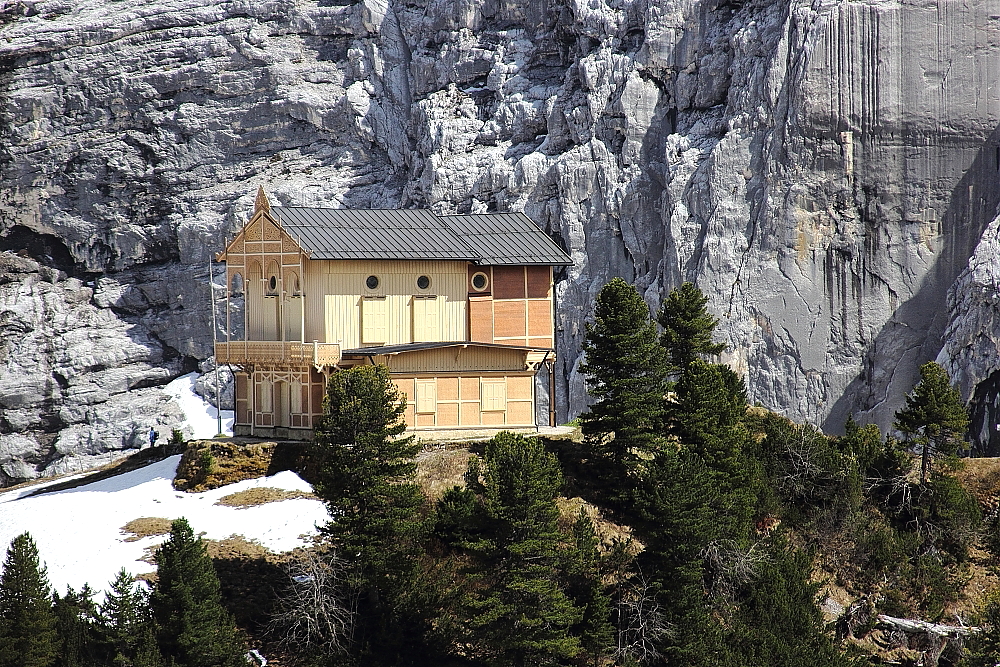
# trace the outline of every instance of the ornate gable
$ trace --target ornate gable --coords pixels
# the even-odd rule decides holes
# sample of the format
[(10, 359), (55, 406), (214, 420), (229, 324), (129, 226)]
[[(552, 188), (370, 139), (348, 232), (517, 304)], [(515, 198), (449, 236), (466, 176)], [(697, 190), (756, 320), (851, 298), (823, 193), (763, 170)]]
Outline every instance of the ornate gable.
[(280, 247), (275, 245), (267, 248), (270, 252), (293, 253), (303, 253), (308, 257), (309, 253), (303, 250), (299, 243), (284, 230), (277, 219), (271, 213), (271, 206), (261, 186), (255, 200), (254, 212), (244, 227), (226, 247), (224, 251), (216, 254), (215, 260), (221, 262), (228, 261), (226, 257), (230, 254), (256, 253), (264, 251), (263, 246), (256, 246), (251, 249), (246, 248), (246, 244), (263, 242), (268, 243), (280, 242)]

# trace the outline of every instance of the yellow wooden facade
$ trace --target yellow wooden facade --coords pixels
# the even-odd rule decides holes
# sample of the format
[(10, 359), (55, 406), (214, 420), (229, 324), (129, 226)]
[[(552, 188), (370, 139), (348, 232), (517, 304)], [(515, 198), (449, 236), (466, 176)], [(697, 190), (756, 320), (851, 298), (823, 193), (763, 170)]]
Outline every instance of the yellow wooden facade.
[(464, 430), (533, 429), (550, 422), (551, 416), (536, 417), (538, 391), (552, 392), (549, 374), (554, 357), (552, 266), (479, 266), (465, 260), (316, 260), (280, 225), (280, 209), (273, 213), (261, 192), (252, 218), (216, 259), (226, 263), (230, 294), (244, 298), (245, 340), (220, 341), (216, 347), (217, 361), (233, 366), (236, 376), (236, 435), (307, 439), (320, 416), (326, 380), (335, 370), (359, 364), (384, 364), (407, 399), (405, 418), (409, 429), (420, 432), (452, 432)]

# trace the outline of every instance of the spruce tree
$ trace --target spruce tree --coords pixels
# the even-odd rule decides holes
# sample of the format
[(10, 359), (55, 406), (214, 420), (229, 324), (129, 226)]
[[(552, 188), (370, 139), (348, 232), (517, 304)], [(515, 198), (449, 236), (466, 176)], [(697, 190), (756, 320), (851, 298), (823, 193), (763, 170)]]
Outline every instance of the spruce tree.
[(930, 470), (932, 457), (950, 457), (955, 455), (968, 427), (969, 419), (957, 388), (951, 385), (947, 371), (935, 362), (928, 362), (920, 367), (920, 380), (906, 400), (906, 406), (895, 414), (895, 428), (920, 447), (921, 465), (921, 484), (926, 484)]
[(37, 545), (26, 531), (13, 539), (7, 551), (0, 580), (0, 667), (48, 667), (54, 663), (58, 649), (58, 640), (56, 632), (56, 619), (52, 605), (52, 595), (45, 568), (40, 566)]
[(154, 628), (149, 606), (149, 596), (137, 586), (132, 576), (123, 567), (111, 583), (111, 588), (99, 608), (96, 625), (106, 656), (113, 665), (127, 667), (136, 667), (159, 663), (159, 652), (155, 643)]
[(698, 666), (716, 665), (723, 640), (720, 627), (713, 621), (706, 591), (709, 585), (703, 554), (710, 545), (723, 538), (738, 538), (745, 531), (728, 509), (729, 499), (705, 461), (694, 453), (669, 450), (660, 453), (650, 463), (637, 494), (637, 508), (642, 521), (637, 528), (646, 547), (637, 559), (640, 570), (647, 575), (674, 630), (661, 651), (670, 663)]
[(573, 527), (572, 545), (565, 555), (566, 594), (582, 612), (581, 620), (571, 629), (572, 634), (579, 637), (583, 653), (590, 657), (594, 664), (600, 664), (614, 642), (613, 627), (611, 623), (611, 604), (610, 597), (602, 581), (602, 560), (598, 550), (598, 539), (593, 522), (582, 508)]
[(232, 617), (222, 606), (219, 581), (212, 562), (201, 539), (195, 537), (188, 522), (182, 518), (172, 522), (170, 537), (156, 553), (157, 581), (149, 601), (158, 627), (158, 642), (163, 655), (178, 667), (233, 667), (245, 664), (243, 647), (237, 636)]
[(365, 664), (402, 664), (423, 650), (420, 644), (427, 631), (426, 610), (411, 602), (425, 592), (412, 589), (417, 585), (424, 528), (422, 509), (425, 500), (419, 487), (412, 481), (416, 471), (415, 456), (419, 448), (412, 437), (401, 437), (406, 427), (403, 418), (406, 398), (394, 385), (385, 366), (359, 366), (336, 372), (328, 381), (324, 416), (317, 427), (311, 452), (317, 471), (313, 488), (326, 505), (332, 520), (322, 530), (350, 570), (350, 584), (358, 596), (354, 624), (352, 652)]
[(657, 436), (663, 426), (664, 404), (667, 387), (667, 366), (665, 350), (658, 342), (656, 324), (651, 320), (649, 308), (635, 289), (621, 278), (614, 278), (602, 288), (596, 300), (595, 321), (587, 326), (583, 347), (586, 357), (579, 370), (587, 376), (588, 392), (597, 400), (580, 418), (587, 445), (602, 462), (603, 477), (621, 494), (626, 487), (628, 475), (633, 471), (642, 454), (656, 449)]
[(707, 299), (697, 286), (690, 282), (686, 282), (670, 293), (657, 314), (657, 321), (663, 329), (660, 340), (663, 346), (668, 352), (670, 362), (675, 372), (683, 373), (688, 367), (690, 363), (703, 356), (718, 355), (725, 350), (726, 344), (713, 342), (713, 333), (719, 321), (706, 310)]
[(79, 593), (69, 587), (65, 596), (55, 595), (53, 609), (57, 619), (56, 628), (59, 646), (56, 667), (88, 667), (95, 664), (99, 654), (99, 640), (95, 626), (96, 606), (93, 601), (93, 591), (86, 583)]
[(685, 448), (701, 456), (709, 467), (731, 488), (740, 484), (739, 461), (742, 445), (747, 436), (743, 423), (746, 416), (747, 404), (744, 382), (727, 366), (707, 363), (696, 359), (690, 362), (675, 388), (675, 400), (668, 405), (670, 432), (677, 436)]
[(585, 617), (560, 585), (558, 573), (560, 535), (557, 522), (559, 511), (554, 501), (562, 479), (557, 460), (540, 442), (502, 431), (488, 443), (481, 462), (473, 459), (466, 477), (467, 485), (480, 505), (484, 523), (477, 539), (467, 544), (477, 560), (477, 583), (465, 600), (468, 653), (489, 665), (522, 667), (555, 664), (576, 656), (581, 650), (580, 639), (571, 632)]
[(412, 481), (416, 471), (415, 457), (420, 448), (413, 437), (400, 437), (406, 428), (402, 416), (405, 410), (405, 397), (391, 381), (388, 368), (381, 366), (358, 366), (336, 372), (328, 382), (324, 416), (317, 428), (311, 450), (318, 469), (314, 490), (326, 504), (332, 520), (324, 529), (342, 559), (358, 565), (365, 583), (385, 592), (396, 588), (406, 579), (421, 530), (419, 511), (424, 501), (420, 488)]

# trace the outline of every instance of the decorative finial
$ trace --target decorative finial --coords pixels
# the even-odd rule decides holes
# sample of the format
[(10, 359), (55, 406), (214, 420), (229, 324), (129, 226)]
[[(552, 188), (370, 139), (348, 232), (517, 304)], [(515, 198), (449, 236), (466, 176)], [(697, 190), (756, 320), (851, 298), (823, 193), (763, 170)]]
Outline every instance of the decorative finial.
[(262, 186), (259, 186), (258, 192), (255, 199), (254, 212), (255, 214), (262, 210), (266, 212), (270, 212), (270, 204)]

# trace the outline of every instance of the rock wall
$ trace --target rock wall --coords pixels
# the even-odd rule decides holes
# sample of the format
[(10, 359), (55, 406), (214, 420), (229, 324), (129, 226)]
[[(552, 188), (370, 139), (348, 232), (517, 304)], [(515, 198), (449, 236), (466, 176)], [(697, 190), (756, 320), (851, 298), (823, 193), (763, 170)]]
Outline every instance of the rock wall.
[[(977, 317), (946, 297), (997, 212), (1000, 170), (1000, 2), (783, 0), (171, 0), (8, 0), (0, 4), (0, 249), (7, 252), (0, 294), (0, 482), (70, 465), (65, 455), (112, 450), (129, 442), (100, 415), (152, 395), (154, 387), (210, 355), (207, 260), (247, 215), (259, 183), (281, 204), (356, 207), (421, 206), (444, 212), (523, 210), (562, 243), (577, 262), (559, 276), (558, 413), (572, 416), (585, 406), (585, 386), (577, 370), (584, 324), (595, 293), (614, 274), (635, 282), (652, 306), (682, 280), (694, 280), (706, 292), (732, 350), (726, 359), (747, 377), (752, 401), (836, 431), (848, 415), (886, 427), (927, 358), (980, 369), (962, 380), (970, 396), (992, 373), (987, 351), (953, 350), (959, 328)], [(137, 430), (172, 420), (167, 407), (144, 403), (132, 421)]]

